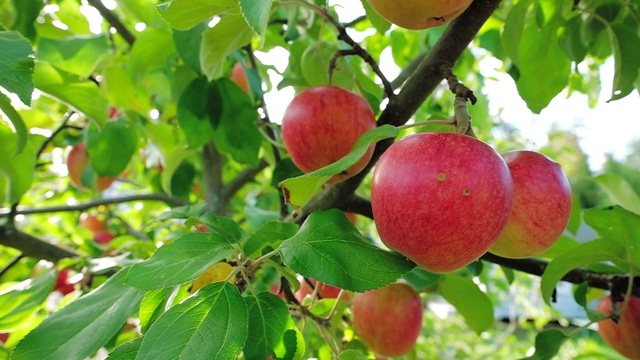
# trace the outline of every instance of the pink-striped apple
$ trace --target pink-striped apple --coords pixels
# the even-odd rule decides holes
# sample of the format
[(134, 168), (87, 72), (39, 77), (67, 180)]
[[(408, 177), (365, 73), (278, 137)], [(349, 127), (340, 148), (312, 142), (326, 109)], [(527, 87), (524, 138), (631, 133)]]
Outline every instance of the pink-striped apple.
[(514, 184), (514, 201), (509, 220), (503, 232), (496, 242), (489, 251), (494, 254), (509, 258), (524, 258), (536, 255), (549, 248), (560, 236), (568, 223), (571, 212), (571, 190), (570, 185), (559, 164), (546, 156), (534, 151), (518, 150), (505, 153), (503, 157), (508, 165)]
[(421, 133), (408, 136), (391, 145), (381, 157), (374, 171), (371, 188), (371, 202), (375, 223), (381, 240), (390, 248), (404, 255), (425, 269), (435, 273), (445, 273), (459, 269), (478, 259), (494, 244), (507, 222), (512, 206), (514, 189), (512, 179), (505, 161), (493, 148), (478, 139), (455, 133)]
[[(89, 163), (89, 157), (84, 143), (79, 143), (70, 149), (67, 159), (67, 166), (69, 175), (71, 179), (71, 183), (76, 187), (80, 189), (85, 189), (92, 186), (92, 184), (85, 183), (87, 179), (83, 179), (83, 174)], [(115, 177), (106, 177), (100, 176), (94, 173), (94, 177), (95, 189), (98, 191), (102, 191), (109, 187), (117, 178)]]
[(236, 63), (233, 67), (232, 69), (232, 73), (230, 77), (231, 80), (243, 90), (248, 93), (250, 93), (249, 86), (245, 72), (244, 68), (243, 67), (240, 63)]
[(417, 1), (395, 0), (368, 0), (369, 3), (376, 12), (389, 21), (403, 28), (416, 30), (435, 27), (446, 24), (456, 18), (470, 6), (473, 0), (423, 0)]
[[(321, 86), (307, 89), (296, 95), (285, 111), (282, 122), (282, 138), (294, 164), (304, 172), (309, 172), (319, 169), (336, 161), (347, 155), (360, 135), (376, 127), (375, 115), (370, 106), (362, 97), (350, 91), (334, 86)], [(342, 173), (330, 178), (329, 183), (335, 183), (348, 179), (362, 170), (370, 160), (374, 149), (372, 144), (364, 156), (355, 164)]]
[[(599, 332), (604, 341), (621, 354), (632, 360), (640, 360), (640, 298), (631, 297), (625, 312), (621, 316), (617, 325), (613, 320), (609, 319), (598, 322), (598, 326)], [(611, 312), (612, 306), (611, 296), (605, 296), (598, 304), (597, 309), (607, 315)], [(622, 307), (622, 302), (617, 304)]]
[(356, 294), (353, 300), (353, 321), (356, 332), (369, 349), (377, 355), (388, 357), (402, 356), (410, 351), (417, 339), (422, 325), (423, 309), (420, 297), (412, 287), (403, 283), (395, 283), (376, 290)]

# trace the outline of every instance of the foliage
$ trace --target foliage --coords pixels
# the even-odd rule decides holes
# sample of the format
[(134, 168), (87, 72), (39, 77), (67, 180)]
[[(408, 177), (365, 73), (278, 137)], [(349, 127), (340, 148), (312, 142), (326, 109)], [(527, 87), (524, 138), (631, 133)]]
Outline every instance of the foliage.
[[(538, 259), (505, 260), (487, 257), (451, 274), (432, 274), (383, 247), (377, 235), (368, 202), (372, 167), (394, 138), (418, 131), (455, 131), (446, 119), (461, 120), (458, 90), (442, 83), (443, 78), (475, 91), (476, 104), (468, 108), (476, 135), (502, 152), (529, 145), (525, 134), (514, 136), (507, 123), (489, 113), (489, 100), (481, 90), (490, 79), (482, 73), (483, 63), (496, 59), (499, 70), (510, 75), (531, 112), (540, 113), (561, 91), (586, 93), (594, 105), (598, 100), (616, 101), (640, 89), (640, 6), (634, 1), (592, 0), (476, 0), (464, 14), (447, 26), (414, 32), (390, 25), (363, 1), (348, 4), (359, 12), (345, 14), (337, 3), (321, 1), (175, 0), (114, 0), (108, 9), (98, 0), (0, 1), (0, 333), (10, 333), (0, 350), (0, 359), (82, 359), (90, 357), (116, 359), (265, 359), (358, 359), (372, 356), (353, 331), (348, 301), (319, 298), (317, 291), (301, 300), (294, 296), (304, 278), (313, 278), (348, 292), (362, 292), (405, 280), (421, 293), (427, 307), (422, 335), (408, 358), (559, 357), (617, 355), (605, 347), (590, 325), (607, 316), (590, 310), (589, 304), (606, 290), (640, 296), (640, 285), (627, 280), (640, 273), (640, 253), (635, 243), (640, 223), (637, 153), (622, 162), (608, 161), (605, 174), (593, 177), (575, 137), (556, 131), (541, 151), (559, 160), (572, 181), (575, 203), (571, 221), (562, 238)], [(281, 143), (279, 120), (268, 116), (282, 94), (330, 82), (363, 95), (378, 116), (378, 128), (364, 135), (349, 155), (329, 166), (304, 176), (292, 163)], [(70, 147), (85, 142), (91, 162), (83, 176), (118, 176), (118, 180), (107, 190), (78, 189), (71, 185), (65, 160)], [(587, 323), (548, 330), (555, 319), (561, 326), (573, 321), (551, 306), (563, 279), (575, 283), (575, 299), (559, 300), (577, 304), (589, 314)], [(376, 144), (375, 156), (363, 173), (343, 183), (325, 187), (325, 181), (355, 163), (370, 144)], [(107, 220), (104, 229), (116, 238), (101, 244), (96, 233), (79, 225), (80, 214), (91, 213)], [(193, 292), (192, 281), (220, 261), (233, 268), (228, 275)], [(608, 99), (597, 99), (601, 65), (609, 58), (615, 63), (613, 82)], [(75, 291), (63, 296), (54, 280), (61, 269), (70, 269)], [(511, 298), (518, 311), (505, 323), (496, 320), (495, 310)], [(230, 78), (234, 64), (240, 63), (251, 88), (246, 93)], [(376, 62), (390, 56), (392, 64), (380, 70)], [(341, 211), (360, 213), (354, 224)], [(267, 291), (274, 286), (281, 288), (283, 299)], [(400, 71), (396, 79), (387, 79), (385, 72)], [(413, 121), (422, 126), (403, 127)]]

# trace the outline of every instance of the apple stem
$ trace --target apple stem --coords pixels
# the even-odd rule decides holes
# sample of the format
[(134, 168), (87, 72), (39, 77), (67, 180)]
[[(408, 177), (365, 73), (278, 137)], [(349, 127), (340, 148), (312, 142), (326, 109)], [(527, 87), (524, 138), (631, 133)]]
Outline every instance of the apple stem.
[(467, 104), (467, 100), (469, 100), (473, 106), (477, 102), (477, 98), (469, 88), (462, 84), (452, 72), (450, 65), (444, 65), (441, 70), (446, 80), (451, 92), (455, 94), (454, 107), (454, 119), (456, 123), (456, 132), (477, 138), (471, 126), (471, 117), (468, 112)]

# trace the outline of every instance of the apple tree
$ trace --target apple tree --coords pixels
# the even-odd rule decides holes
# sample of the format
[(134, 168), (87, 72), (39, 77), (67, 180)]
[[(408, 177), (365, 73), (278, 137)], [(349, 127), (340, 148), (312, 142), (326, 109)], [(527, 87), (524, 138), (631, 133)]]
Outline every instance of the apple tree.
[[(488, 65), (507, 75), (531, 113), (539, 113), (561, 94), (585, 93), (590, 107), (601, 101), (617, 101), (638, 91), (640, 83), (640, 3), (634, 0), (487, 0), (410, 3), (401, 1), (241, 0), (0, 0), (0, 359), (362, 359), (385, 356), (408, 359), (447, 358), (572, 358), (578, 355), (611, 358), (636, 356), (640, 324), (636, 298), (640, 297), (640, 194), (632, 157), (600, 174), (590, 170), (571, 133), (550, 134), (548, 144), (540, 148), (490, 108)], [(563, 169), (530, 165), (517, 173), (507, 152), (527, 149)], [(537, 173), (549, 174), (545, 181), (567, 182), (567, 187), (535, 186), (516, 207), (518, 190), (538, 178)], [(601, 68), (608, 60), (615, 64), (608, 98), (599, 99)], [(526, 240), (544, 233), (549, 243), (532, 253), (527, 243), (511, 243), (524, 232)], [(491, 247), (517, 212), (522, 227), (509, 231), (494, 254)], [(409, 139), (425, 139), (419, 147), (393, 152)], [(599, 321), (612, 331), (623, 336), (598, 335)], [(423, 186), (430, 179), (440, 185), (465, 186), (445, 189)], [(580, 316), (567, 313), (567, 304), (582, 311)], [(503, 305), (511, 308), (506, 317), (497, 314)], [(544, 207), (555, 196), (561, 206)]]

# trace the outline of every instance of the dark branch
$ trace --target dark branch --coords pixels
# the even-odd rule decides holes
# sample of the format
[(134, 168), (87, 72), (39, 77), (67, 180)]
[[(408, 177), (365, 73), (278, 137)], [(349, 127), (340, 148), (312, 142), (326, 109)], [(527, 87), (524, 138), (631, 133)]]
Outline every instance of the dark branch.
[(234, 195), (246, 184), (254, 179), (257, 174), (258, 174), (268, 166), (268, 162), (262, 158), (256, 168), (250, 168), (246, 169), (236, 176), (234, 179), (224, 186), (222, 193), (222, 201), (229, 202)]
[(56, 262), (63, 258), (77, 257), (80, 255), (72, 250), (63, 248), (52, 244), (7, 226), (8, 227), (0, 227), (0, 245), (11, 247), (20, 250), (24, 256)]
[(103, 5), (102, 0), (87, 0), (89, 4), (98, 10), (101, 15), (110, 25), (116, 29), (116, 30), (129, 45), (132, 46), (136, 40), (134, 35), (130, 32), (115, 14)]

